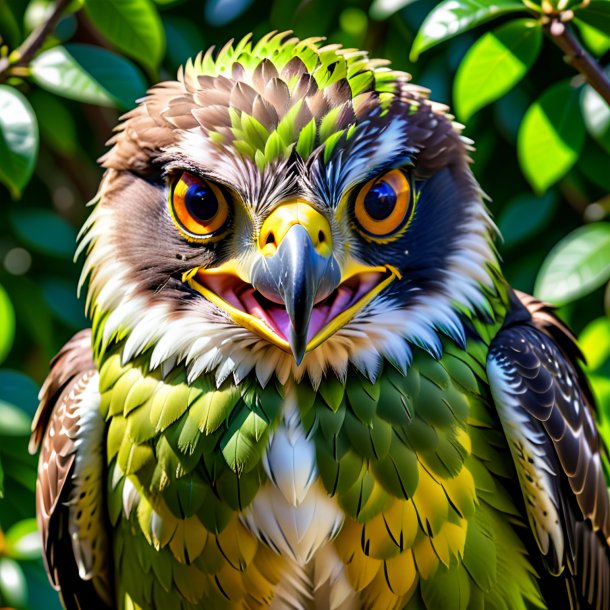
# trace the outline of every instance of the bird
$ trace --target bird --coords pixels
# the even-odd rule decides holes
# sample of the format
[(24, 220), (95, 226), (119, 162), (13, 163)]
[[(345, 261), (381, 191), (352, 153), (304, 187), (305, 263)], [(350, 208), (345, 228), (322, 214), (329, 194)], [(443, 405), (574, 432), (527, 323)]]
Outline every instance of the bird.
[(90, 328), (77, 333), (53, 359), (32, 427), (31, 450), (40, 450), (37, 486), (37, 513), (46, 570), (66, 610), (271, 609), (549, 610), (610, 608), (610, 519), (607, 451), (596, 425), (595, 405), (574, 335), (547, 304), (511, 288), (501, 271), (496, 229), (470, 165), (471, 142), (445, 106), (385, 60), (318, 38), (299, 39), (290, 32), (273, 32), (255, 41), (249, 36), (189, 59), (174, 80), (159, 83), (122, 118), (101, 161), (105, 173), (78, 241)]

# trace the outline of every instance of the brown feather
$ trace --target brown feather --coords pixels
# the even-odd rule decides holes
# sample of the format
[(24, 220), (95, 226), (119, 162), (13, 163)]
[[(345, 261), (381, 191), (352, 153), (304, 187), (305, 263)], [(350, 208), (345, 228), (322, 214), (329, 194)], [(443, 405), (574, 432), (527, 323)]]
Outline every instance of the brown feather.
[[(99, 527), (83, 528), (74, 539), (71, 535), (74, 524), (74, 508), (82, 499), (79, 492), (74, 498), (74, 490), (80, 482), (74, 479), (78, 452), (87, 449), (78, 447), (81, 438), (81, 395), (96, 377), (97, 370), (92, 360), (90, 329), (78, 333), (60, 352), (53, 361), (51, 371), (40, 392), (41, 402), (33, 423), (30, 448), (34, 451), (41, 446), (36, 492), (38, 524), (43, 544), (43, 558), (51, 583), (60, 594), (67, 610), (107, 610), (112, 607), (112, 577), (103, 511), (96, 505), (90, 508)], [(94, 504), (99, 503), (103, 494), (102, 472), (98, 472), (98, 483), (100, 491), (92, 497)], [(99, 437), (103, 434), (103, 429), (95, 431)], [(92, 557), (91, 548), (97, 549)], [(77, 506), (77, 514), (83, 512)], [(82, 574), (84, 568), (89, 574)]]

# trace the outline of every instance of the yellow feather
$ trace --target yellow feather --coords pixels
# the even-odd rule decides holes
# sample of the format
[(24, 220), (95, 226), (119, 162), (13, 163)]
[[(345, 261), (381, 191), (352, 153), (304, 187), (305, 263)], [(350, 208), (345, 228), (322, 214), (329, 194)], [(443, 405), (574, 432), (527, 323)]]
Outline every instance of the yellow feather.
[(234, 569), (243, 571), (253, 560), (257, 551), (258, 543), (256, 539), (242, 524), (239, 520), (237, 515), (234, 515), (232, 520), (222, 532), (217, 535), (217, 544), (224, 556)]
[(196, 516), (187, 519), (178, 520), (176, 530), (170, 542), (169, 546), (176, 559), (183, 563), (190, 563), (200, 555), (205, 547), (208, 536), (208, 532)]
[(412, 552), (409, 550), (393, 558), (385, 561), (384, 567), (386, 580), (392, 591), (395, 595), (404, 597), (411, 593), (415, 587), (418, 579), (418, 573), (415, 564)]
[(437, 482), (421, 463), (418, 463), (419, 479), (417, 488), (413, 496), (413, 501), (416, 510), (421, 522), (425, 528), (435, 535), (439, 532), (448, 517), (449, 504), (442, 485)]
[(430, 538), (421, 533), (413, 547), (413, 553), (417, 569), (422, 579), (427, 580), (433, 576), (437, 569), (439, 564), (439, 560), (430, 542)]

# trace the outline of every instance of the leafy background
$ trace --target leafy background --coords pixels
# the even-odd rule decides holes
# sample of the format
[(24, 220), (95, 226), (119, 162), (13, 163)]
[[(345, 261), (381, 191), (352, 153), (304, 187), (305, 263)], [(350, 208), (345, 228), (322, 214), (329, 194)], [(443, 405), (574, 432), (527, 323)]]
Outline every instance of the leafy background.
[[(35, 459), (27, 451), (29, 426), (36, 407), (38, 389), (47, 372), (49, 359), (75, 331), (87, 324), (76, 289), (79, 266), (72, 263), (76, 234), (88, 211), (84, 204), (94, 195), (102, 173), (95, 163), (119, 116), (158, 79), (173, 78), (179, 65), (198, 51), (253, 31), (255, 39), (271, 30), (293, 29), (299, 36), (327, 36), (330, 41), (367, 50), (412, 73), (414, 81), (433, 90), (433, 99), (452, 105), (466, 137), (475, 140), (474, 171), (490, 199), (489, 205), (504, 238), (497, 243), (511, 284), (560, 306), (560, 315), (576, 330), (588, 362), (588, 372), (600, 403), (599, 424), (610, 442), (610, 179), (610, 109), (607, 103), (563, 57), (566, 41), (580, 45), (604, 67), (610, 62), (610, 0), (446, 0), (274, 0), (269, 2), (245, 0), (0, 0), (0, 450), (2, 499), (0, 503), (0, 607), (58, 610), (59, 604), (44, 575), (34, 520)], [(145, 223), (138, 222), (125, 230), (141, 230)]]

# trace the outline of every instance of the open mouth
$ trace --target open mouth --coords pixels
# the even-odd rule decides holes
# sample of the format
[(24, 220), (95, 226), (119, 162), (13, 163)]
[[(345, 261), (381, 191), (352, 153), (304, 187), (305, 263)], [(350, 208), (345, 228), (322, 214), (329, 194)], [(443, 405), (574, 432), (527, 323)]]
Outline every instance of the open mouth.
[[(234, 321), (258, 334), (289, 353), (290, 320), (284, 304), (275, 302), (265, 297), (251, 285), (232, 273), (218, 273), (213, 270), (194, 269), (184, 275), (183, 281), (214, 303), (226, 311)], [(354, 315), (394, 280), (398, 277), (398, 272), (391, 267), (370, 267), (369, 269), (347, 275), (330, 295), (314, 304), (307, 331), (307, 351), (313, 350), (350, 321)]]

